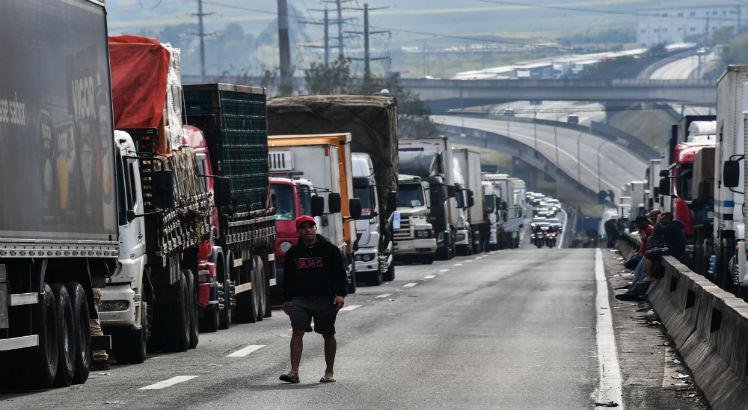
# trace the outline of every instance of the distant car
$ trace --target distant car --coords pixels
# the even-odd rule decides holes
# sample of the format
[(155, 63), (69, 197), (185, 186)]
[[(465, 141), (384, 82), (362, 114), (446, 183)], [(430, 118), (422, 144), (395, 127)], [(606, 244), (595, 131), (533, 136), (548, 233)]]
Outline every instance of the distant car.
[(579, 119), (578, 115), (574, 114), (569, 114), (567, 117), (567, 123), (572, 124), (577, 124), (579, 123)]
[(502, 111), (502, 115), (505, 116), (513, 117), (515, 114), (515, 112), (513, 108), (506, 108)]

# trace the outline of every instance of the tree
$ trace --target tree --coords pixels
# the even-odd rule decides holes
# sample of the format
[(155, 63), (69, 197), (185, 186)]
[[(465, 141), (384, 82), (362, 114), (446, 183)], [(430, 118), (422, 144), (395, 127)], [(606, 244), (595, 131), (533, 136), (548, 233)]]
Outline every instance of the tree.
[(328, 66), (320, 63), (313, 62), (309, 69), (305, 70), (305, 77), (307, 88), (310, 94), (339, 94), (351, 91), (353, 78), (350, 67), (350, 60), (339, 57)]
[(742, 34), (737, 36), (724, 47), (722, 53), (722, 59), (727, 64), (743, 64), (748, 63), (748, 34)]

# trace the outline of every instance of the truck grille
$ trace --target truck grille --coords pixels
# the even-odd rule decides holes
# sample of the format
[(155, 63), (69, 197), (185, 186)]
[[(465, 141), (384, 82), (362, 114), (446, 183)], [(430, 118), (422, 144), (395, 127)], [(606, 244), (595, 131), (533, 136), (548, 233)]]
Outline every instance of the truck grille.
[(407, 240), (414, 239), (409, 225), (409, 221), (406, 219), (402, 219), (400, 225), (400, 229), (395, 230), (393, 236), (394, 240)]

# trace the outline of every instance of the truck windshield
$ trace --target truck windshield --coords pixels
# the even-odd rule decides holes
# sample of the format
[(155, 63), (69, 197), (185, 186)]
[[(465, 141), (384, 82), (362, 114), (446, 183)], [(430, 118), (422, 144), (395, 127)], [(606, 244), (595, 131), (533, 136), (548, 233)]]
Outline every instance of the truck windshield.
[(419, 207), (424, 205), (424, 200), (422, 192), (420, 185), (400, 185), (399, 188), (397, 206), (400, 207)]
[(296, 217), (295, 213), (294, 204), (293, 191), (291, 185), (272, 184), (270, 189), (272, 194), (275, 195), (276, 201), (276, 220), (292, 220)]
[(459, 208), (465, 208), (464, 198), (466, 194), (465, 190), (459, 190), (455, 198), (456, 200), (456, 207)]
[(689, 164), (680, 165), (679, 173), (677, 181), (677, 191), (678, 196), (686, 200), (690, 200), (693, 199), (692, 196), (691, 188), (693, 176), (693, 166)]
[(497, 198), (493, 195), (485, 195), (484, 198), (484, 212), (491, 213), (495, 211), (495, 198)]
[(312, 195), (311, 188), (307, 185), (301, 185), (301, 184), (297, 187), (299, 188), (300, 198), (301, 211), (303, 215), (311, 215), (311, 201)]
[(354, 196), (360, 199), (361, 204), (362, 208), (361, 216), (363, 219), (368, 218), (372, 211), (373, 207), (372, 202), (371, 188), (368, 184), (363, 186), (354, 186)]

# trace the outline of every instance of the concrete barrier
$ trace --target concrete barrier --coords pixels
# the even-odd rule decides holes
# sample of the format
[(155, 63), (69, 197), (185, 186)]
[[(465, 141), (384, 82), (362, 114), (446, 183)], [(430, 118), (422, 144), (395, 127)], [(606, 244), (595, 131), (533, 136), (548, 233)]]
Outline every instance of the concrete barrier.
[[(664, 275), (648, 290), (648, 298), (680, 353), (693, 374), (695, 382), (714, 409), (737, 409), (748, 408), (748, 303), (724, 291), (702, 276), (693, 272), (673, 257), (664, 257)], [(626, 234), (618, 239), (617, 247), (625, 257), (632, 254), (638, 246), (637, 238)]]

